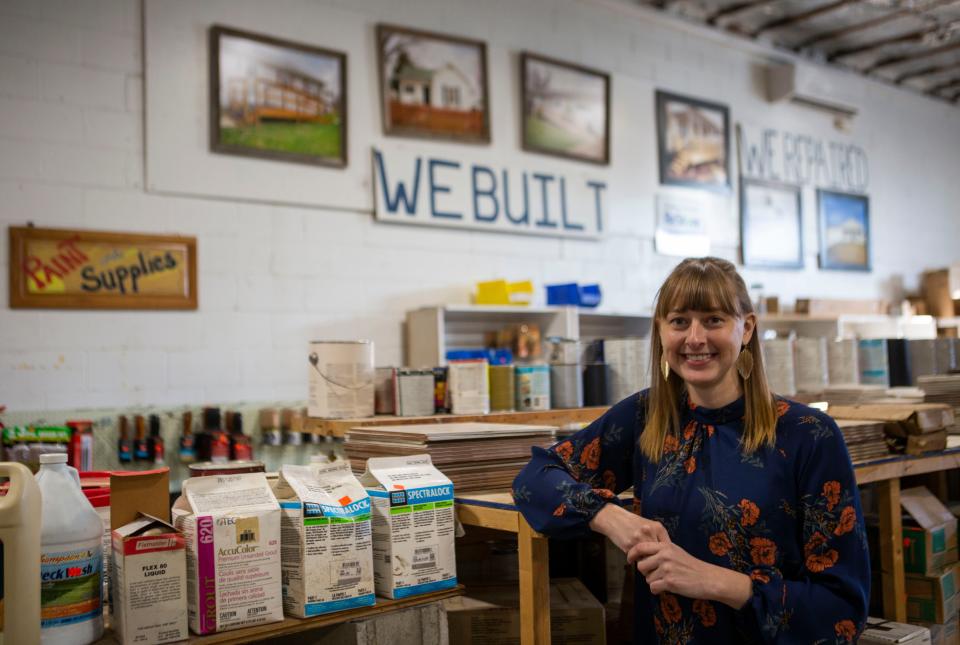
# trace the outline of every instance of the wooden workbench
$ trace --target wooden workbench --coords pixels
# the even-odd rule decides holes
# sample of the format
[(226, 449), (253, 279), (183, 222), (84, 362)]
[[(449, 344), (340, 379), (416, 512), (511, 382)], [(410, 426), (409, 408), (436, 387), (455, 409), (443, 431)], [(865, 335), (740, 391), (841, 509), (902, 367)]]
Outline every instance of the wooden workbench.
[[(521, 645), (548, 645), (550, 641), (549, 576), (547, 538), (532, 530), (517, 509), (509, 493), (501, 493), (468, 494), (457, 497), (457, 517), (464, 525), (484, 527), (514, 533), (518, 539), (520, 585)], [(884, 607), (884, 618), (906, 623), (906, 602), (900, 498), (900, 477), (949, 470), (960, 466), (960, 446), (943, 452), (914, 456), (891, 456), (857, 464), (854, 469), (858, 484), (877, 484), (880, 513), (880, 549)]]

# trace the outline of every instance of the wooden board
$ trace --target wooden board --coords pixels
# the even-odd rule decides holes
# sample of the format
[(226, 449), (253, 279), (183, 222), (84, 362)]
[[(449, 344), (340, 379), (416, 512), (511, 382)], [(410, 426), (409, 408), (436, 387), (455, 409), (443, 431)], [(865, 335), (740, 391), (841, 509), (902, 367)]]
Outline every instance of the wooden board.
[[(286, 618), (282, 621), (203, 636), (191, 635), (188, 641), (180, 641), (205, 645), (236, 645), (267, 640), (283, 636), (305, 632), (342, 623), (376, 616), (385, 613), (422, 605), (462, 594), (464, 590), (463, 585), (458, 585), (455, 589), (445, 590), (397, 600), (376, 597), (376, 605), (332, 613), (305, 619), (293, 618)], [(116, 642), (112, 630), (107, 629), (96, 645), (112, 645)]]
[(437, 415), (418, 417), (400, 417), (385, 415), (364, 418), (342, 419), (330, 419), (308, 418), (305, 423), (304, 431), (309, 433), (339, 437), (344, 437), (349, 429), (355, 427), (377, 425), (402, 425), (432, 423), (470, 422), (511, 423), (560, 426), (572, 423), (585, 424), (595, 420), (609, 409), (605, 406), (596, 407), (530, 412), (516, 412), (492, 413), (484, 415)]
[(175, 236), (25, 227), (9, 227), (10, 264), (9, 269), (10, 308), (118, 309), (196, 309), (198, 305), (197, 284), (197, 238)]

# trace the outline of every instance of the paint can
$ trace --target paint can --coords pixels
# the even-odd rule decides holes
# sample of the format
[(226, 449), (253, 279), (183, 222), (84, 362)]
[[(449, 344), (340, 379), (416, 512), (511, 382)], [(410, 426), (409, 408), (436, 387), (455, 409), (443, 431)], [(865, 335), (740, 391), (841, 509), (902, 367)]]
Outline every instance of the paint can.
[(796, 378), (795, 338), (776, 338), (762, 341), (763, 363), (767, 374), (767, 378), (770, 388), (774, 393), (786, 396), (793, 396), (797, 393)]
[(441, 414), (449, 413), (450, 409), (448, 393), (448, 368), (445, 366), (433, 367), (434, 381), (434, 413)]
[(650, 338), (612, 338), (603, 340), (603, 351), (604, 361), (608, 366), (609, 371), (608, 376), (609, 400), (613, 403), (618, 402), (649, 386), (649, 375), (650, 371), (649, 356)]
[(375, 407), (374, 384), (374, 345), (371, 340), (354, 341), (310, 341), (308, 354), (309, 370), (309, 384), (308, 413), (311, 418), (352, 418), (373, 416)]
[(827, 384), (828, 376), (828, 360), (826, 339), (822, 337), (801, 337), (796, 339), (796, 389), (801, 392), (816, 393), (823, 392)]
[(581, 351), (579, 340), (553, 336), (546, 339), (546, 354), (547, 362), (551, 365), (570, 365), (579, 364)]
[(450, 405), (453, 414), (466, 414), (473, 415), (490, 413), (490, 402), (488, 364), (487, 359), (466, 359), (450, 361), (448, 365), (448, 381)]
[(584, 367), (583, 373), (584, 393), (584, 404), (589, 407), (598, 406), (608, 406), (610, 401), (608, 386), (608, 380), (609, 369), (607, 364), (603, 362), (589, 362)]
[(858, 353), (858, 344), (856, 339), (839, 338), (827, 343), (829, 385), (843, 385), (858, 384), (860, 380), (860, 373)]
[(550, 409), (550, 369), (548, 365), (536, 364), (534, 365), (521, 365), (516, 367), (516, 411), (544, 411)]
[(395, 408), (397, 416), (430, 416), (434, 414), (435, 405), (434, 398), (434, 374), (432, 369), (414, 369), (400, 368), (395, 371), (394, 389), (395, 393)]
[(375, 370), (374, 383), (375, 401), (374, 410), (376, 415), (391, 415), (395, 414), (395, 396), (394, 383), (396, 368), (392, 367), (377, 367)]
[(490, 405), (491, 411), (513, 411), (515, 402), (515, 366), (511, 364), (507, 365), (490, 365)]
[(581, 377), (579, 363), (569, 365), (550, 365), (550, 372), (551, 408), (557, 409), (583, 408), (583, 383)]

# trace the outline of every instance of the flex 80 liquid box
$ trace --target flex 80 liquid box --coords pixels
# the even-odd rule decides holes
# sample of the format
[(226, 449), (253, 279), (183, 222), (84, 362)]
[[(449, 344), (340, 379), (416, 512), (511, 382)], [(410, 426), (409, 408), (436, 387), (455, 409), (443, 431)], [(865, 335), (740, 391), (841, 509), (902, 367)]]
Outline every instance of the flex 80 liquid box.
[(375, 604), (373, 564), (371, 542), (371, 504), (365, 489), (355, 477), (346, 461), (330, 463), (313, 463), (309, 466), (283, 465), (274, 491), (282, 509), (282, 544), (283, 606), (287, 614), (303, 618), (330, 612)]
[(263, 473), (240, 474), (189, 478), (183, 484), (183, 493), (173, 506), (174, 525), (185, 535), (187, 559), (187, 593), (189, 626), (194, 633), (204, 634), (282, 620), (280, 507)]
[(453, 485), (432, 463), (428, 454), (404, 457), (374, 458), (367, 459), (367, 469), (361, 480), (370, 496), (372, 506), (374, 574), (376, 594), (395, 599), (456, 587), (455, 551), (454, 550), (455, 526)]

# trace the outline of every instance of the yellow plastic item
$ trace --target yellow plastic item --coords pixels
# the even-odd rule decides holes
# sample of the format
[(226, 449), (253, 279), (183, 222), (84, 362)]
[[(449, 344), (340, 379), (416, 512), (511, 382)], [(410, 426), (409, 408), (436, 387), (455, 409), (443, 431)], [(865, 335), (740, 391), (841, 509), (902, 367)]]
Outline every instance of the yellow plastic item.
[(518, 305), (527, 306), (531, 304), (534, 290), (532, 281), (528, 280), (510, 283), (505, 280), (495, 280), (477, 283), (477, 291), (475, 302), (479, 305)]

